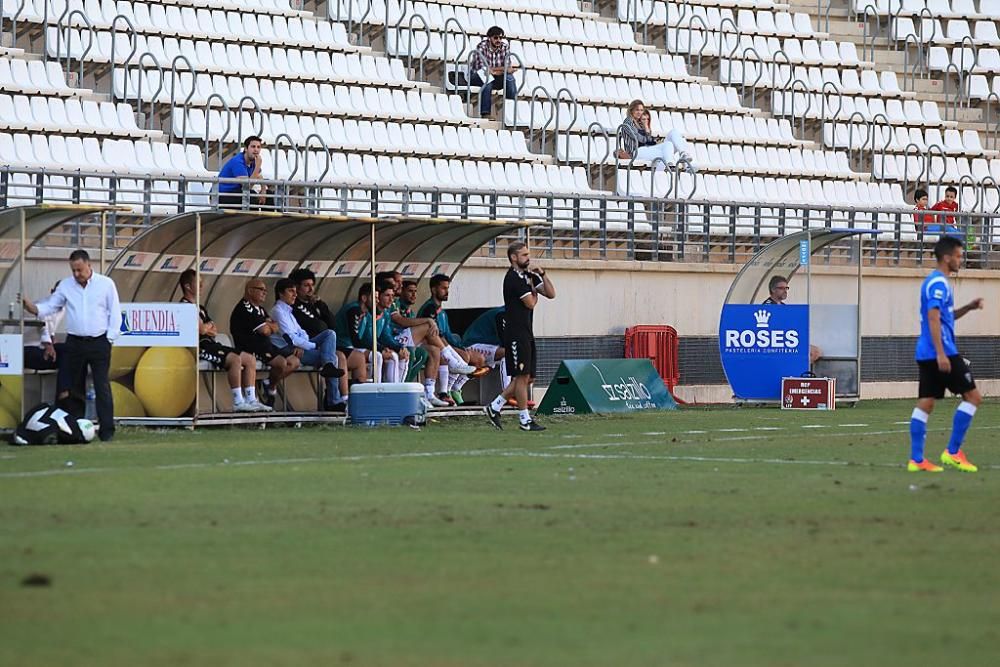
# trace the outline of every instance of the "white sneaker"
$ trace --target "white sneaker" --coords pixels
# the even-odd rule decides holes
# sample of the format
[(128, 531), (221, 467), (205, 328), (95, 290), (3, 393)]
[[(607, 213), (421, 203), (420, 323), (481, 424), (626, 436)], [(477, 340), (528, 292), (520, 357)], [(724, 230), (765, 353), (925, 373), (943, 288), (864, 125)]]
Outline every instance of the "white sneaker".
[(273, 412), (273, 408), (258, 401), (255, 401), (247, 403), (252, 406), (251, 410), (255, 412)]
[(423, 399), (433, 407), (448, 407), (450, 404), (443, 400), (433, 395), (430, 399)]
[(469, 375), (476, 371), (475, 367), (464, 363), (456, 364), (454, 365), (448, 364), (448, 370), (457, 374), (464, 375)]
[(233, 412), (255, 412), (256, 410), (253, 404), (249, 402), (245, 401), (240, 403), (234, 404), (233, 408)]

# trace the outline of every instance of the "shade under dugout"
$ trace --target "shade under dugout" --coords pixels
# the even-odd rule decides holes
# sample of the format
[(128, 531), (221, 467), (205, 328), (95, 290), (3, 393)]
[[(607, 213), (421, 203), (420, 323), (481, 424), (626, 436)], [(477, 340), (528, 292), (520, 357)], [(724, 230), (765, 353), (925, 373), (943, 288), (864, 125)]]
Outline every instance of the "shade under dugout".
[(860, 235), (876, 235), (878, 231), (850, 229), (816, 229), (801, 231), (776, 239), (761, 250), (742, 268), (733, 281), (725, 300), (724, 304), (746, 304), (759, 303), (768, 296), (767, 283), (771, 275), (781, 275), (789, 280), (803, 265), (800, 256), (801, 241), (809, 241), (809, 254), (814, 254), (828, 246), (848, 237)]
[[(6, 304), (14, 301), (18, 292), (23, 292), (37, 299), (42, 298), (48, 294), (49, 285), (41, 285), (30, 272), (23, 274), (24, 286), (21, 286), (22, 263), (27, 252), (48, 234), (79, 218), (113, 210), (106, 207), (75, 205), (42, 205), (0, 209), (0, 303)], [(24, 224), (24, 237), (21, 231), (22, 219)], [(98, 258), (94, 257), (94, 265), (99, 265)]]
[[(122, 301), (160, 301), (180, 299), (177, 283), (179, 272), (193, 267), (199, 255), (203, 285), (202, 301), (221, 321), (243, 295), (246, 280), (251, 277), (266, 279), (270, 290), (274, 280), (286, 276), (295, 268), (307, 266), (317, 274), (317, 293), (333, 307), (354, 298), (361, 283), (370, 280), (371, 230), (374, 224), (376, 268), (382, 270), (396, 269), (417, 280), (439, 272), (450, 273), (492, 238), (513, 232), (525, 224), (514, 222), (470, 222), (420, 218), (369, 219), (352, 217), (218, 211), (187, 213), (164, 220), (135, 238), (113, 262), (109, 272), (117, 284)], [(197, 246), (200, 226), (200, 254)]]

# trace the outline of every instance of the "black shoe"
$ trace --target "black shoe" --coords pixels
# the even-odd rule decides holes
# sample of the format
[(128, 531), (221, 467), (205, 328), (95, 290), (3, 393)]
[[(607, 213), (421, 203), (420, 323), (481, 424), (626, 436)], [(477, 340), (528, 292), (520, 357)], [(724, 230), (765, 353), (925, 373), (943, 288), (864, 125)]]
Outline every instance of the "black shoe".
[(519, 426), (520, 430), (535, 432), (547, 430), (545, 428), (533, 420), (526, 423), (520, 423)]
[(272, 394), (269, 390), (266, 384), (263, 391), (258, 394), (258, 400), (263, 404), (269, 407), (273, 408), (275, 404), (276, 394)]
[(108, 442), (112, 442), (114, 438), (114, 433), (109, 434), (99, 435), (99, 440), (106, 443)]
[(494, 427), (499, 430), (503, 430), (500, 412), (493, 409), (491, 405), (487, 405), (484, 409), (486, 415)]
[(346, 412), (347, 406), (347, 402), (339, 402), (325, 405), (324, 410), (330, 412)]
[(335, 366), (331, 362), (327, 362), (321, 367), (319, 372), (322, 377), (328, 379), (342, 377), (345, 373), (345, 371)]

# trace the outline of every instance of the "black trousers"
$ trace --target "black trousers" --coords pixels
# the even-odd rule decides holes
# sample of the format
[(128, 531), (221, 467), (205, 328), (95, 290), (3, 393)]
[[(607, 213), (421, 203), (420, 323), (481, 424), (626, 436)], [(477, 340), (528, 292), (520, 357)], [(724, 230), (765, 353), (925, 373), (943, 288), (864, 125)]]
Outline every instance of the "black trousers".
[(87, 337), (68, 335), (66, 342), (70, 375), (73, 385), (82, 395), (86, 380), (86, 373), (88, 366), (92, 375), (96, 398), (96, 408), (99, 425), (99, 436), (101, 440), (110, 439), (114, 434), (115, 430), (113, 401), (109, 378), (109, 372), (112, 344), (105, 336)]

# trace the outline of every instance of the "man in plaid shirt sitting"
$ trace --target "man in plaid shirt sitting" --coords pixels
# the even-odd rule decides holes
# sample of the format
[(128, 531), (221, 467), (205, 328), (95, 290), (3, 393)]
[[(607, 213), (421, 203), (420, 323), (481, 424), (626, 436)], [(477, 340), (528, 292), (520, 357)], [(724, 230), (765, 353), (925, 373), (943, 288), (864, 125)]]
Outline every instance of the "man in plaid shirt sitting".
[[(482, 117), (489, 117), (492, 109), (492, 90), (505, 90), (505, 97), (509, 100), (515, 99), (517, 91), (516, 83), (512, 73), (517, 67), (510, 62), (510, 47), (504, 40), (504, 30), (497, 26), (493, 26), (486, 32), (486, 38), (481, 41), (472, 56), (470, 66), (471, 71), (470, 79), (472, 86), (481, 86), (480, 97), (480, 112)], [(491, 82), (484, 80), (492, 76)]]

